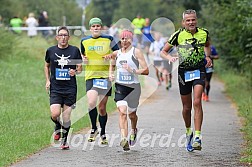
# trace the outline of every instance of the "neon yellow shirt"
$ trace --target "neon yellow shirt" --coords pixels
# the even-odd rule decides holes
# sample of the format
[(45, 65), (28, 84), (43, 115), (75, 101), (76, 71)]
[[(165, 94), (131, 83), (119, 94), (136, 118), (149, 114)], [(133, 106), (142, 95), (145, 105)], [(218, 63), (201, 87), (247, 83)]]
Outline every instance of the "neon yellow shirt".
[(111, 52), (119, 49), (118, 45), (115, 43), (112, 36), (104, 35), (99, 36), (101, 37), (95, 38), (91, 36), (86, 37), (81, 40), (81, 53), (86, 56), (87, 56), (88, 60), (88, 64), (86, 65), (85, 66), (85, 80), (96, 78), (108, 78), (109, 66), (109, 62), (104, 61), (104, 60), (103, 56), (111, 53)]
[[(10, 23), (11, 27), (15, 27), (13, 28), (17, 27), (21, 27), (23, 23), (23, 21), (19, 18), (12, 18), (10, 21)], [(17, 33), (21, 33), (23, 31), (21, 30), (13, 30)]]
[(179, 68), (181, 68), (187, 70), (193, 69), (197, 69), (205, 65), (204, 63), (205, 57), (204, 48), (206, 43), (209, 39), (209, 34), (207, 30), (202, 28), (196, 28), (196, 33), (194, 34), (190, 34), (192, 33), (184, 28), (180, 29), (173, 34), (172, 35), (168, 41), (169, 44), (173, 46), (177, 46), (177, 48), (179, 56), (180, 63)]
[(133, 19), (132, 23), (134, 26), (134, 34), (141, 34), (142, 33), (141, 30), (144, 26), (145, 24), (145, 19), (143, 18), (137, 18)]

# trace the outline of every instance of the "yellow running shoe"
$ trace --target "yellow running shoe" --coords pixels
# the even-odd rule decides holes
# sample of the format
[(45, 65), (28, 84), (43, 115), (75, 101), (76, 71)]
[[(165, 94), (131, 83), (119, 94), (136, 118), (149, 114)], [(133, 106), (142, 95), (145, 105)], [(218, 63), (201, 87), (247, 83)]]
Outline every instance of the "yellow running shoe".
[(126, 140), (125, 138), (121, 140), (120, 145), (123, 149), (125, 151), (129, 151), (130, 149), (129, 144), (127, 140), (127, 138)]
[(194, 150), (199, 150), (199, 152), (202, 148), (201, 146), (202, 142), (201, 144), (201, 139), (198, 137), (196, 137), (193, 142), (192, 146)]
[(129, 140), (129, 144), (130, 146), (134, 146), (136, 142), (137, 138), (137, 129), (133, 130), (132, 130)]
[(106, 135), (105, 134), (100, 137), (101, 139), (101, 144), (104, 145), (108, 145), (108, 140), (106, 139)]
[(95, 141), (96, 136), (99, 134), (98, 129), (94, 130), (96, 129), (92, 129), (90, 135), (88, 139), (88, 142), (91, 142)]

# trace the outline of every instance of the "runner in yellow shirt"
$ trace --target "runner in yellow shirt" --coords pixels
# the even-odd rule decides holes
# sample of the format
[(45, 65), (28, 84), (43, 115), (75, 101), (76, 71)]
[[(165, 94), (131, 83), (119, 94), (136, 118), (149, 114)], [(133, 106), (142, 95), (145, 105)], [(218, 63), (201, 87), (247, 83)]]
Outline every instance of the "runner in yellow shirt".
[(109, 62), (104, 62), (103, 56), (108, 54), (114, 51), (119, 49), (112, 36), (106, 35), (101, 34), (102, 26), (102, 22), (100, 18), (92, 18), (89, 23), (91, 34), (90, 36), (84, 37), (81, 41), (81, 51), (82, 55), (85, 65), (85, 72), (86, 90), (87, 94), (89, 115), (91, 120), (92, 128), (90, 136), (88, 140), (90, 142), (94, 142), (95, 138), (98, 133), (98, 129), (96, 125), (97, 117), (98, 114), (96, 105), (98, 101), (98, 105), (99, 117), (99, 121), (101, 128), (100, 137), (101, 135), (101, 144), (108, 144), (105, 133), (105, 128), (107, 121), (107, 116), (106, 107), (108, 96), (111, 96), (111, 83), (108, 79), (109, 75), (108, 76), (109, 70)]

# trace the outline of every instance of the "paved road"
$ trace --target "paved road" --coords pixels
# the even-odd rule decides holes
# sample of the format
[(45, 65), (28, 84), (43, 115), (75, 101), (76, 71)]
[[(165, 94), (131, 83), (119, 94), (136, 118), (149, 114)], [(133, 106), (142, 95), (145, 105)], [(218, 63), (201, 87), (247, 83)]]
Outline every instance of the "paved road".
[(139, 118), (138, 129), (139, 127), (138, 143), (128, 152), (123, 152), (119, 145), (120, 139), (118, 123), (118, 112), (110, 114), (107, 128), (107, 132), (109, 136), (109, 145), (105, 147), (101, 146), (98, 141), (93, 144), (86, 142), (88, 129), (84, 130), (79, 134), (72, 135), (71, 142), (71, 150), (62, 150), (53, 146), (45, 149), (35, 154), (24, 160), (13, 165), (13, 167), (26, 167), (43, 166), (54, 167), (58, 166), (62, 167), (75, 166), (113, 166), (176, 166), (174, 167), (191, 166), (195, 167), (206, 166), (210, 167), (222, 166), (243, 166), (239, 162), (242, 141), (242, 135), (240, 132), (240, 121), (237, 115), (237, 111), (233, 108), (230, 102), (223, 93), (224, 89), (223, 84), (213, 78), (212, 84), (210, 102), (203, 102), (204, 113), (204, 117), (202, 133), (203, 137), (202, 151), (195, 151), (190, 153), (185, 150), (184, 144), (185, 140), (184, 135), (185, 131), (181, 113), (181, 104), (178, 92), (177, 77), (173, 78), (173, 87), (168, 92), (163, 85), (157, 88), (156, 84), (150, 77), (145, 85), (141, 102), (138, 112)]

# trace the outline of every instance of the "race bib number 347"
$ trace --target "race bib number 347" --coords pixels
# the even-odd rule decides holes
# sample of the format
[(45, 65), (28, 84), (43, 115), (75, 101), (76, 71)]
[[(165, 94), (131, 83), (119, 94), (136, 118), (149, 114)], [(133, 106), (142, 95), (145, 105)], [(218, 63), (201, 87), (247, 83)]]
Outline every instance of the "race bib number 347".
[(62, 69), (56, 68), (56, 72), (55, 70), (56, 74), (55, 77), (56, 75), (56, 80), (70, 80), (70, 77), (68, 69)]

